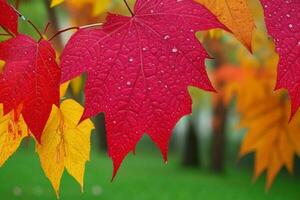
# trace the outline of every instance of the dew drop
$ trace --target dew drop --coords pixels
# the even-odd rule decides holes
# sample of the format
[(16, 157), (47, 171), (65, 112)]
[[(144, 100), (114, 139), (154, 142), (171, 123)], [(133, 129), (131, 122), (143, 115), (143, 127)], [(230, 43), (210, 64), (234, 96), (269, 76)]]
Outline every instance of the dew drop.
[(173, 54), (174, 53), (178, 52), (178, 50), (175, 46), (172, 50)]
[(169, 35), (165, 35), (164, 38), (166, 40), (170, 38), (170, 36)]

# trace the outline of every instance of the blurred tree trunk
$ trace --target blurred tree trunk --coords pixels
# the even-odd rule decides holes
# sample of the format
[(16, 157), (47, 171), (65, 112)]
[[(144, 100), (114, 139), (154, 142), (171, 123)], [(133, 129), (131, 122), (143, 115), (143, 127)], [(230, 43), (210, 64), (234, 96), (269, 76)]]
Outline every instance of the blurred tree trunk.
[(96, 135), (97, 133), (99, 144), (99, 150), (102, 151), (106, 152), (108, 148), (107, 147), (107, 139), (106, 134), (105, 121), (105, 117), (104, 113), (100, 113), (102, 114), (97, 115), (94, 121), (95, 121)]
[(216, 172), (222, 172), (224, 169), (224, 163), (226, 135), (227, 110), (227, 108), (223, 101), (221, 97), (216, 95), (214, 100), (213, 115), (213, 120), (212, 124), (213, 132), (212, 136), (211, 153), (211, 169)]
[[(59, 26), (57, 14), (56, 15), (55, 9), (54, 9), (50, 7), (51, 3), (52, 2), (48, 0), (44, 0), (44, 4), (47, 11), (48, 16), (49, 18), (49, 22), (51, 22), (47, 36), (53, 35), (59, 31)], [(53, 40), (55, 42), (52, 42), (54, 46), (57, 51), (61, 52), (63, 48), (63, 44), (61, 36), (59, 36)]]
[[(210, 166), (213, 172), (222, 172), (224, 168), (224, 162), (226, 138), (226, 133), (227, 111), (227, 107), (224, 103), (221, 96), (214, 95), (213, 109), (212, 130), (211, 152), (210, 162), (211, 160)], [(214, 59), (215, 64), (214, 65), (216, 70), (221, 66), (228, 62), (227, 58), (230, 57), (227, 53), (228, 53), (220, 43), (220, 38), (211, 35), (207, 32), (204, 36), (203, 42), (205, 46), (209, 53)], [(223, 83), (216, 80), (214, 84), (216, 88), (222, 88)]]
[(199, 150), (199, 146), (196, 128), (192, 118), (192, 116), (191, 115), (188, 119), (188, 126), (187, 131), (185, 134), (184, 145), (184, 149), (182, 159), (182, 165), (188, 167), (196, 167), (200, 166)]

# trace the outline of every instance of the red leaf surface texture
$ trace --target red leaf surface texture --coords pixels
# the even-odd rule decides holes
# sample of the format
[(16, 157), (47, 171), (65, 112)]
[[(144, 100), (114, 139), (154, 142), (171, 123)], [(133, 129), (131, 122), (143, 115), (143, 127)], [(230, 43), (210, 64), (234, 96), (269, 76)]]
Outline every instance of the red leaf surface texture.
[(56, 61), (56, 55), (54, 50), (49, 42), (45, 40), (37, 42), (25, 35), (18, 35), (16, 37), (0, 43), (0, 59), (5, 61), (4, 71), (1, 73), (0, 80), (0, 101), (4, 106), (4, 112), (7, 113), (21, 105), (23, 106), (22, 110), (22, 114), (29, 128), (39, 142), (42, 133), (51, 111), (53, 104), (59, 105), (59, 94), (60, 70)]
[(283, 88), (287, 89), (291, 98), (292, 104), (292, 117), (296, 112), (300, 105), (300, 0), (261, 0), (264, 8), (265, 14), (265, 18), (268, 30), (270, 34), (274, 39), (276, 46), (276, 50), (280, 57), (278, 72), (277, 89)]
[(195, 36), (196, 31), (223, 27), (217, 19), (205, 8), (191, 0), (137, 0), (134, 9), (134, 16), (130, 17), (110, 14), (107, 19), (107, 23), (101, 28), (79, 30), (69, 41), (61, 57), (62, 83), (86, 72), (87, 78), (85, 89), (85, 111), (81, 120), (96, 115), (100, 112), (104, 112), (106, 117), (107, 134), (109, 149), (109, 155), (112, 159), (114, 164), (114, 176), (126, 154), (135, 149), (137, 143), (146, 132), (161, 150), (164, 160), (167, 160), (168, 145), (172, 130), (179, 119), (183, 116), (191, 113), (191, 99), (186, 88), (190, 85), (196, 86), (208, 91), (214, 91), (206, 72), (204, 62), (207, 54)]
[(6, 1), (7, 0), (0, 0), (0, 25), (4, 27), (6, 29), (10, 31), (15, 34), (19, 33), (18, 32), (18, 16), (16, 12)]

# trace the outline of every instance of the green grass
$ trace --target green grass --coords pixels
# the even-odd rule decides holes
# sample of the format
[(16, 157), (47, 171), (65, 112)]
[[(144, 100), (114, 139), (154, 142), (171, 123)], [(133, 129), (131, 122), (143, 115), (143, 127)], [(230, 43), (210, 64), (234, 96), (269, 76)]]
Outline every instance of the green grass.
[[(125, 161), (116, 179), (113, 183), (110, 182), (111, 174), (111, 163), (109, 159), (103, 155), (93, 153), (91, 161), (87, 164), (85, 180), (85, 186), (83, 195), (80, 191), (79, 185), (69, 176), (65, 172), (62, 182), (60, 199), (70, 200), (102, 199), (112, 200), (116, 199), (145, 200), (188, 200), (192, 199), (215, 200), (300, 200), (299, 181), (296, 177), (287, 177), (283, 175), (279, 176), (274, 185), (271, 191), (267, 194), (264, 189), (264, 180), (262, 179), (254, 184), (251, 183), (251, 172), (249, 170), (236, 168), (229, 168), (225, 174), (221, 175), (216, 175), (209, 172), (198, 169), (187, 169), (180, 167), (177, 160), (171, 155), (169, 165), (164, 165), (161, 160), (159, 155), (152, 153), (140, 153), (135, 157), (131, 155)], [(31, 148), (28, 150), (21, 150), (10, 159), (0, 170), (0, 200), (12, 200), (16, 199), (29, 200), (41, 199), (46, 200), (56, 198), (50, 184), (40, 168), (39, 161), (36, 155)]]

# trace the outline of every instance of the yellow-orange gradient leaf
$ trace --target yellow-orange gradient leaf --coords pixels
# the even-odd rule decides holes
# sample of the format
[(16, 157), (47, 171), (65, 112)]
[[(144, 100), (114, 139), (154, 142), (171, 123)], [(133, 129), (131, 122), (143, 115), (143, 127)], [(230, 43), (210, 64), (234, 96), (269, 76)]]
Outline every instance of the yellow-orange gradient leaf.
[[(255, 153), (255, 167), (254, 178), (257, 179), (263, 172), (267, 171), (267, 189), (270, 188), (276, 176), (283, 167), (285, 167), (292, 174), (294, 163), (294, 156), (296, 155), (300, 156), (300, 127), (299, 123), (300, 119), (300, 114), (295, 116), (295, 120), (289, 123), (290, 109), (290, 105), (288, 97), (284, 91), (280, 92), (274, 92), (274, 81), (276, 77), (272, 70), (268, 69), (257, 68), (250, 70), (245, 78), (236, 80), (231, 83), (227, 83), (230, 89), (230, 92), (235, 92), (237, 104), (237, 109), (241, 116), (240, 127), (245, 127), (248, 131), (242, 143), (240, 151), (240, 157), (250, 153)], [(229, 86), (234, 85), (234, 90)]]
[(300, 114), (296, 115), (295, 120), (289, 123), (290, 109), (289, 99), (285, 92), (274, 92), (274, 88), (276, 79), (276, 68), (278, 61), (278, 57), (274, 51), (274, 47), (268, 40), (264, 33), (254, 31), (253, 51), (253, 55), (249, 55), (249, 52), (241, 51), (238, 56), (241, 67), (225, 66), (220, 67), (215, 74), (215, 82), (221, 82), (223, 83), (219, 89), (224, 100), (227, 104), (231, 100), (233, 96), (236, 97), (237, 111), (239, 112), (241, 120), (239, 126), (245, 128), (247, 132), (240, 150), (240, 156), (244, 156), (249, 153), (255, 153), (255, 167), (254, 178), (257, 179), (263, 172), (267, 172), (267, 182), (266, 187), (269, 189), (280, 170), (285, 167), (292, 174), (294, 163), (294, 159), (295, 155), (300, 156)]
[[(300, 126), (298, 123), (300, 119), (300, 115), (297, 115), (295, 120), (289, 123), (290, 109), (289, 101), (287, 95), (283, 92), (272, 93), (272, 88), (269, 87), (267, 95), (262, 98), (258, 98), (250, 104), (244, 107), (240, 110), (242, 117), (241, 124), (248, 129), (248, 131), (242, 144), (240, 152), (240, 157), (252, 152), (256, 152), (255, 163), (255, 179), (265, 171), (267, 171), (267, 188), (269, 189), (276, 176), (282, 167), (286, 167), (289, 172), (292, 173), (294, 163), (294, 157), (297, 153), (300, 157)], [(255, 95), (253, 97), (255, 100)]]
[(217, 17), (236, 37), (239, 40), (250, 50), (251, 48), (252, 37), (252, 33), (255, 27), (254, 19), (248, 6), (247, 0), (194, 0), (201, 4), (211, 11), (211, 12), (217, 16)]

